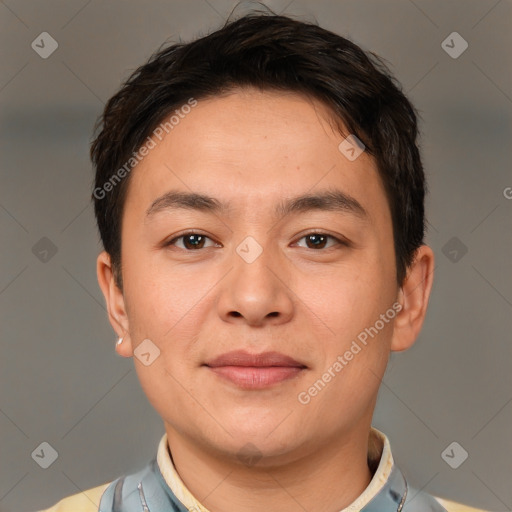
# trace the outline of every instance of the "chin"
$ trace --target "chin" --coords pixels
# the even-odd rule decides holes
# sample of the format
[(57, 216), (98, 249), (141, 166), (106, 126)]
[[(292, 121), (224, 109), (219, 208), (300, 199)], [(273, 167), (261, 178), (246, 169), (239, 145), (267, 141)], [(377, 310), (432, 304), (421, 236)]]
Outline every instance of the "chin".
[[(253, 458), (265, 459), (270, 465), (273, 459), (280, 458), (288, 454), (296, 449), (300, 443), (298, 432), (293, 432), (289, 429), (277, 430), (276, 423), (271, 426), (237, 429), (234, 426), (230, 431), (236, 433), (226, 441), (226, 445), (216, 447), (240, 459)], [(303, 431), (299, 434), (303, 435)]]

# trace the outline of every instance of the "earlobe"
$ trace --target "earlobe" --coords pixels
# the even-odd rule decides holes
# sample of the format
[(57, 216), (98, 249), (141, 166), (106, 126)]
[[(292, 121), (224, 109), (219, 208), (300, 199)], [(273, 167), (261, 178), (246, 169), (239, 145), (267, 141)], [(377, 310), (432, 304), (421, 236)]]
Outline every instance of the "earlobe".
[(430, 294), (433, 282), (434, 262), (434, 255), (432, 249), (426, 245), (422, 245), (417, 249), (414, 260), (408, 270), (407, 275), (401, 287), (397, 301), (402, 305), (402, 308), (395, 318), (391, 347), (391, 351), (401, 351), (406, 350), (412, 346), (420, 332), (426, 315)]
[(115, 345), (115, 350), (117, 354), (123, 357), (133, 357), (133, 351), (131, 341), (127, 333), (123, 336), (119, 337)]
[(126, 311), (124, 297), (122, 292), (116, 285), (110, 256), (106, 251), (102, 251), (98, 256), (97, 261), (97, 274), (98, 282), (104, 296), (106, 303), (109, 320), (116, 334), (124, 339), (122, 344), (116, 344), (115, 349), (118, 354), (124, 357), (131, 357), (132, 353), (131, 348), (131, 341), (129, 335), (129, 326), (128, 317)]

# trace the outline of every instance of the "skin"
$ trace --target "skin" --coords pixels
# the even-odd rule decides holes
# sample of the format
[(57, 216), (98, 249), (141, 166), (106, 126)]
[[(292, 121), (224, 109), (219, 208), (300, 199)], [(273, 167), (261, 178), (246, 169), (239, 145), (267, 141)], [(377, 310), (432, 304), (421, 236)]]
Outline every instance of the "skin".
[[(148, 367), (133, 357), (139, 380), (151, 404), (163, 419), (175, 467), (191, 493), (212, 512), (267, 510), (333, 512), (347, 507), (366, 489), (372, 476), (366, 462), (369, 432), (379, 386), (391, 351), (407, 350), (414, 342), (423, 324), (432, 285), (434, 260), (431, 248), (421, 246), (401, 288), (397, 285), (391, 214), (374, 159), (365, 152), (351, 162), (337, 148), (345, 137), (332, 128), (324, 105), (298, 95), (248, 89), (200, 102), (158, 143), (131, 173), (122, 226), (123, 293), (115, 286), (109, 254), (102, 252), (97, 259), (98, 281), (106, 300), (110, 322), (124, 342), (115, 348), (121, 356), (132, 357), (141, 341), (149, 338), (161, 353)], [(256, 353), (273, 350), (290, 356), (308, 366), (295, 377), (260, 390), (243, 389), (221, 378), (202, 364), (214, 357), (237, 348)], [(282, 200), (335, 188), (357, 200), (368, 213), (364, 218), (349, 211), (310, 210), (278, 218), (273, 215), (274, 206)], [(373, 324), (397, 301), (403, 308), (306, 406), (297, 400), (298, 393), (308, 390), (348, 348), (359, 333)], [(167, 208), (146, 219), (146, 211), (157, 197), (170, 190), (206, 194), (231, 205), (224, 213)], [(248, 264), (235, 250), (250, 235), (264, 250), (256, 260)], [(182, 238), (164, 246), (187, 230), (206, 236), (199, 249)], [(250, 442), (261, 458), (254, 464), (245, 464), (239, 456)], [(316, 231), (333, 236), (317, 246), (305, 236)]]

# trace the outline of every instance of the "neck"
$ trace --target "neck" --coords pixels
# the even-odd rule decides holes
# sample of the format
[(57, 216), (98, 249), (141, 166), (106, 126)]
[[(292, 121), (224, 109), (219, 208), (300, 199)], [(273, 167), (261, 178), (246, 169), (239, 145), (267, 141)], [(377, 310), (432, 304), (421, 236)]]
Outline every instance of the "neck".
[(318, 512), (340, 511), (350, 505), (368, 486), (373, 476), (367, 463), (369, 423), (366, 428), (355, 429), (342, 439), (323, 441), (322, 446), (299, 447), (296, 456), (289, 457), (286, 463), (270, 463), (247, 466), (234, 459), (201, 449), (196, 442), (184, 437), (166, 425), (168, 442), (176, 470), (185, 485), (199, 503), (212, 512), (225, 512), (233, 509), (239, 512), (258, 512), (262, 510), (278, 510), (282, 512), (296, 512), (300, 510), (314, 510)]

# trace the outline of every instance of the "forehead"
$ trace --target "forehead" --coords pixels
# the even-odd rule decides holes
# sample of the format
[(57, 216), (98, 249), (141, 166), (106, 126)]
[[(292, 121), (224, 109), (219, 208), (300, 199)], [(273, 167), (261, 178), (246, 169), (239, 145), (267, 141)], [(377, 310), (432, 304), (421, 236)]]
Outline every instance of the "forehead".
[(347, 194), (368, 202), (369, 212), (387, 205), (383, 188), (373, 158), (364, 152), (352, 162), (339, 150), (339, 145), (349, 133), (339, 134), (330, 121), (331, 112), (322, 103), (298, 94), (245, 89), (235, 91), (227, 95), (199, 101), (187, 114), (182, 115), (161, 140), (153, 136), (155, 145), (132, 172), (127, 198), (133, 208), (146, 211), (155, 200), (169, 189), (210, 195), (230, 204), (231, 210), (250, 205), (255, 209), (285, 196), (295, 196), (319, 189), (341, 189)]

